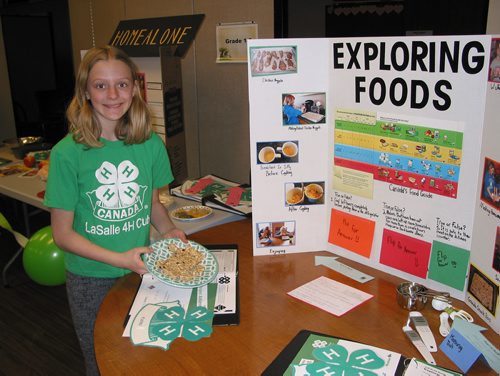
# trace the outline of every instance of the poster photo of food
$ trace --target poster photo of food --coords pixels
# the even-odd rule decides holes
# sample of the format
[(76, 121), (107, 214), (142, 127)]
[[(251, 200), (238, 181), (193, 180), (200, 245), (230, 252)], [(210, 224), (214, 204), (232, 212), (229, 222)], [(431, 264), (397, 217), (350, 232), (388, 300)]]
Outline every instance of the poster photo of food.
[(295, 245), (296, 237), (295, 238), (296, 230), (296, 225), (295, 221), (279, 221), (275, 222), (262, 222), (257, 224), (256, 234), (258, 238), (256, 242), (257, 247), (288, 246)]
[(297, 73), (297, 46), (269, 46), (267, 47), (252, 47), (249, 49), (250, 57), (251, 76), (262, 76), (282, 74), (293, 74)]
[(326, 121), (326, 111), (325, 109), (326, 93), (306, 92), (308, 93), (283, 93), (281, 98), (283, 117), (283, 125), (287, 126), (313, 124), (324, 124)]
[(324, 190), (325, 184), (322, 180), (322, 182), (303, 182), (285, 183), (285, 206), (308, 205), (320, 205), (324, 204)]
[(468, 292), (485, 308), (494, 316), (496, 316), (499, 290), (498, 286), (485, 274), (478, 269), (472, 262), (470, 265), (468, 285)]
[(500, 209), (500, 162), (494, 160), (489, 158), (485, 158), (484, 165), (483, 177), (481, 195), (481, 200), (485, 203), (499, 211)]
[(292, 141), (259, 142), (257, 144), (257, 164), (283, 163), (299, 163), (299, 143), (296, 139)]

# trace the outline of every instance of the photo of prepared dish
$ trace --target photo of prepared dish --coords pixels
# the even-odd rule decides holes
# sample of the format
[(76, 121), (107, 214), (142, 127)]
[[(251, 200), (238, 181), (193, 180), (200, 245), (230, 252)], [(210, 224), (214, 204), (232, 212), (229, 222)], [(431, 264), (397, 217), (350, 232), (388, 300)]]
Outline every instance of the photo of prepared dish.
[(499, 290), (498, 286), (489, 278), (473, 265), (471, 263), (469, 273), (468, 288), (468, 292), (473, 295), (475, 299), (491, 313), (491, 314), (496, 315), (497, 299), (498, 301)]
[(205, 218), (212, 214), (213, 210), (209, 207), (200, 205), (194, 205), (192, 206), (186, 206), (173, 210), (170, 214), (171, 218), (181, 221), (191, 221), (200, 220)]
[(289, 189), (288, 189), (286, 193), (286, 201), (288, 205), (297, 205), (303, 203), (304, 197), (304, 192), (302, 188), (294, 187)]
[(324, 182), (297, 182), (293, 183), (285, 183), (285, 196), (286, 206), (303, 205), (309, 205), (324, 204)]
[(309, 201), (314, 202), (316, 202), (323, 197), (323, 187), (320, 185), (316, 183), (312, 183), (305, 186), (304, 191), (305, 195)]
[(205, 285), (214, 279), (218, 272), (218, 263), (214, 256), (204, 247), (199, 244), (192, 241), (185, 243), (178, 239), (162, 239), (152, 244), (153, 252), (149, 254), (144, 254), (145, 264), (149, 272), (165, 283), (173, 286), (191, 288)]
[(297, 163), (299, 159), (298, 157), (299, 151), (299, 145), (298, 141), (294, 140), (295, 141), (285, 141), (263, 142), (258, 142), (256, 146), (257, 146), (257, 164), (283, 163)]
[(250, 48), (250, 52), (251, 70), (252, 76), (276, 74), (297, 73), (297, 62), (296, 58), (297, 54), (296, 50), (297, 46), (269, 46), (267, 47), (254, 47)]

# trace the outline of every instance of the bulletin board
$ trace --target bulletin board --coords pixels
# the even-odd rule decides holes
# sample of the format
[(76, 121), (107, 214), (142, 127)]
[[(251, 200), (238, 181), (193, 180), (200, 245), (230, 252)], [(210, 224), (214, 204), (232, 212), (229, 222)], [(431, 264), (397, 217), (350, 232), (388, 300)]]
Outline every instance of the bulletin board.
[[(395, 38), (289, 39), (249, 40), (248, 61), (253, 208), (254, 256), (326, 250), (439, 291), (446, 291), (469, 304), (498, 332), (498, 291), (500, 251), (500, 150), (492, 140), (499, 138), (494, 126), (494, 110), (499, 104), (498, 84), (490, 70), (496, 37), (488, 36), (437, 36)], [(490, 196), (483, 185), (492, 187)]]
[(217, 54), (216, 63), (247, 63), (247, 40), (252, 39), (256, 39), (258, 35), (258, 25), (253, 22), (239, 22), (235, 23), (221, 23), (216, 26), (216, 42)]

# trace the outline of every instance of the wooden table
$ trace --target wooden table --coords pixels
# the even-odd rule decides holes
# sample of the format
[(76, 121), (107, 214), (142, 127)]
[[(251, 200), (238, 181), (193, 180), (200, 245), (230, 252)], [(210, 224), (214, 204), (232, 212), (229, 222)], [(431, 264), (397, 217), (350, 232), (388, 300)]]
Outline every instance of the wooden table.
[[(122, 337), (124, 320), (141, 279), (134, 273), (120, 279), (112, 289), (101, 306), (95, 326), (95, 348), (98, 362), (102, 375), (161, 375), (259, 375), (300, 330), (306, 329), (361, 342), (421, 359), (420, 355), (401, 331), (409, 313), (396, 304), (395, 287), (402, 281), (398, 278), (348, 260), (341, 261), (377, 278), (364, 284), (352, 280), (323, 266), (315, 266), (315, 255), (332, 255), (326, 251), (270, 256), (253, 256), (251, 221), (245, 220), (215, 227), (192, 235), (191, 239), (203, 244), (235, 243), (239, 245), (239, 264), (241, 315), (241, 322), (239, 326), (215, 327), (211, 336), (195, 342), (189, 342), (182, 338), (177, 339), (167, 351), (133, 345), (128, 338)], [(343, 316), (337, 317), (289, 296), (287, 292), (320, 276), (325, 276), (374, 295), (374, 297)], [(428, 320), (438, 343), (442, 341), (438, 331), (439, 313), (428, 304), (422, 312)], [(470, 371), (470, 375), (492, 375), (496, 374), (485, 363), (477, 362)], [(440, 349), (434, 356), (438, 365), (460, 371)], [(500, 342), (499, 337), (491, 328), (483, 334), (498, 347)], [(455, 301), (454, 305), (472, 312), (463, 302)], [(473, 313), (476, 323), (485, 327), (489, 327)]]

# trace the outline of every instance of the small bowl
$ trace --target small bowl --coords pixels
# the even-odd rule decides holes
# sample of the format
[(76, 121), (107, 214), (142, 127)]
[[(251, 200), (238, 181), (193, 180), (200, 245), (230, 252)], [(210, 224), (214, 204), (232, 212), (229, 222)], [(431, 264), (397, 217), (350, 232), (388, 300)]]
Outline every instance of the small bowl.
[(258, 158), (261, 163), (265, 163), (265, 164), (273, 162), (276, 159), (277, 155), (274, 149), (275, 148), (273, 148), (269, 146), (266, 146), (260, 150), (258, 154)]
[(314, 203), (321, 199), (323, 196), (323, 188), (320, 184), (312, 183), (307, 185), (304, 189), (305, 196), (307, 197), (308, 201)]
[(8, 146), (9, 147), (15, 147), (32, 144), (35, 143), (39, 143), (43, 141), (43, 137), (39, 136), (28, 136), (24, 137), (7, 139), (3, 141), (4, 145)]
[(186, 206), (178, 208), (170, 212), (170, 216), (174, 219), (181, 221), (195, 221), (203, 219), (207, 217), (212, 214), (213, 210), (209, 207), (201, 205), (189, 205), (191, 206)]
[(20, 145), (26, 145), (30, 144), (39, 143), (43, 141), (43, 137), (39, 136), (29, 136), (25, 137), (21, 137), (18, 139)]
[(427, 296), (425, 295), (427, 291), (426, 287), (420, 284), (412, 282), (404, 282), (399, 285), (396, 290), (397, 294), (396, 296), (398, 305), (402, 308), (404, 308), (410, 311), (417, 311), (422, 310), (425, 306), (427, 302)]
[(304, 192), (302, 188), (295, 187), (290, 189), (286, 192), (286, 203), (289, 205), (297, 205), (302, 203), (304, 199)]
[(294, 142), (288, 141), (283, 144), (281, 148), (281, 152), (284, 153), (282, 154), (289, 158), (292, 158), (296, 156), (298, 152), (298, 146)]

